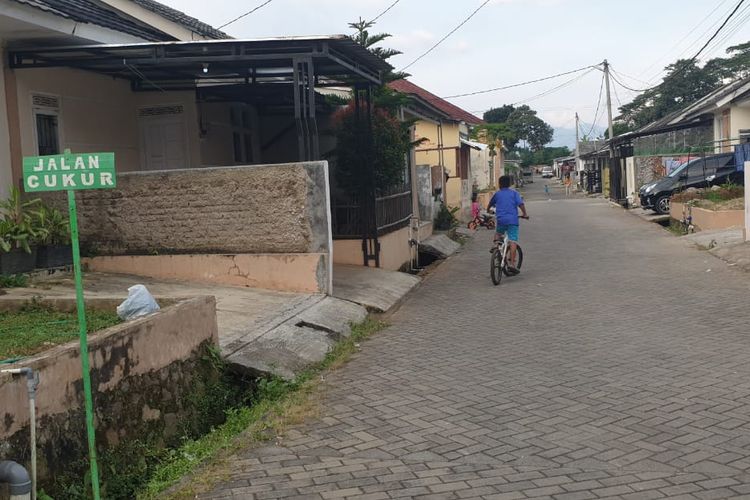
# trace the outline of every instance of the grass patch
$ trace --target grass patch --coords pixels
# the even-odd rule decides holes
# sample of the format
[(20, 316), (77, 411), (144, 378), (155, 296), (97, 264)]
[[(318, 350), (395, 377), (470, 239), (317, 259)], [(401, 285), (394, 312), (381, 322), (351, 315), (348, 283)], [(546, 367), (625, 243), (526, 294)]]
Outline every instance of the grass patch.
[[(255, 396), (249, 406), (228, 410), (225, 422), (200, 438), (187, 440), (178, 448), (170, 451), (155, 468), (150, 480), (138, 495), (138, 499), (168, 498), (179, 499), (195, 498), (196, 493), (209, 489), (212, 485), (212, 467), (220, 467), (221, 461), (210, 465), (220, 454), (225, 457), (234, 451), (252, 444), (283, 436), (287, 428), (317, 414), (319, 403), (317, 398), (322, 372), (339, 368), (359, 349), (359, 343), (383, 328), (385, 324), (376, 320), (368, 319), (363, 323), (353, 326), (351, 336), (337, 344), (321, 363), (299, 375), (294, 381), (286, 381), (276, 378), (263, 379), (259, 382)], [(209, 462), (206, 472), (192, 477), (188, 483), (170, 492), (166, 492), (188, 475), (195, 473), (198, 467)]]
[[(17, 311), (0, 313), (0, 359), (29, 356), (74, 339), (78, 337), (78, 324), (76, 312), (62, 312), (33, 303)], [(87, 330), (89, 334), (120, 323), (120, 321), (115, 312), (92, 310), (87, 310)]]
[(677, 236), (683, 236), (687, 234), (686, 228), (682, 222), (674, 219), (670, 219), (669, 225), (665, 227), (669, 232)]

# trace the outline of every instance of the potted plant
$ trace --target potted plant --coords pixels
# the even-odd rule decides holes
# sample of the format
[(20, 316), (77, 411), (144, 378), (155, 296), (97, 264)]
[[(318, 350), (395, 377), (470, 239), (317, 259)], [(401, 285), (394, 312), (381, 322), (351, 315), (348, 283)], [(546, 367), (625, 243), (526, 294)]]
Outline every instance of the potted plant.
[(19, 274), (32, 271), (35, 267), (36, 261), (36, 244), (39, 234), (32, 221), (32, 210), (40, 204), (38, 199), (23, 201), (21, 194), (17, 188), (13, 188), (10, 196), (7, 200), (0, 202), (0, 210), (2, 210), (2, 218), (0, 218), (0, 257), (0, 274), (7, 275)]
[(34, 225), (38, 228), (37, 233), (39, 240), (39, 245), (37, 251), (36, 268), (47, 269), (68, 266), (72, 264), (72, 248), (70, 244), (70, 237), (68, 220), (60, 210), (48, 206), (42, 203), (34, 213)]

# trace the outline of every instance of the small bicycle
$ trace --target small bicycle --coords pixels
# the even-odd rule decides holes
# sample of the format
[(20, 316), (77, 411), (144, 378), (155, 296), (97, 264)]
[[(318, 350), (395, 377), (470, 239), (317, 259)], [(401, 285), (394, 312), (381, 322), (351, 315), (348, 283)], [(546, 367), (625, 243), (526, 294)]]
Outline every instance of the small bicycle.
[[(516, 274), (509, 271), (510, 251), (510, 242), (505, 233), (500, 233), (500, 238), (494, 244), (491, 255), (491, 265), (490, 274), (492, 282), (495, 286), (499, 285), (503, 274), (509, 278)], [(523, 261), (523, 252), (519, 244), (516, 242), (516, 269), (520, 271)]]

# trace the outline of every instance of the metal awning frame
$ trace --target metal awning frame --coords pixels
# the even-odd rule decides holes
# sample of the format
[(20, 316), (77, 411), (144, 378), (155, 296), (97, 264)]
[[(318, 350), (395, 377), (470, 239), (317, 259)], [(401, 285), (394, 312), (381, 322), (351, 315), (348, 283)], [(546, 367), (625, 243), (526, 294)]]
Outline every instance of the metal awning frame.
[(315, 77), (316, 83), (328, 84), (357, 81), (378, 85), (382, 83), (382, 74), (392, 68), (387, 63), (344, 35), (322, 38), (282, 38), (251, 40), (221, 40), (51, 47), (16, 48), (7, 50), (11, 69), (68, 67), (81, 69), (130, 80), (135, 90), (162, 90), (168, 88), (197, 86), (204, 82), (231, 80), (256, 83), (261, 80), (294, 82), (294, 62), (300, 60), (312, 60), (317, 70)]

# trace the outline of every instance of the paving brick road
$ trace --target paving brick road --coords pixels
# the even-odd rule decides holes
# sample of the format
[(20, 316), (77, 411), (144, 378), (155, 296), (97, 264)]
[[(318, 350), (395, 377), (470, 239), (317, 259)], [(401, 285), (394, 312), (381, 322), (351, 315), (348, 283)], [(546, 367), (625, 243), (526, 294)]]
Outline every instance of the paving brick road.
[(322, 417), (288, 433), (281, 445), (246, 450), (231, 459), (230, 481), (219, 484), (206, 498), (475, 498), (498, 499), (549, 498), (564, 500), (611, 498), (750, 498), (750, 275), (739, 273), (707, 254), (687, 247), (665, 231), (598, 200), (562, 198), (556, 189), (552, 202), (539, 195), (542, 186), (538, 181), (528, 189), (531, 220), (520, 229), (526, 257), (522, 274), (493, 288), (488, 277), (488, 232), (481, 233), (457, 256), (444, 263), (394, 315), (389, 328), (364, 345), (362, 353), (344, 368), (329, 376)]

